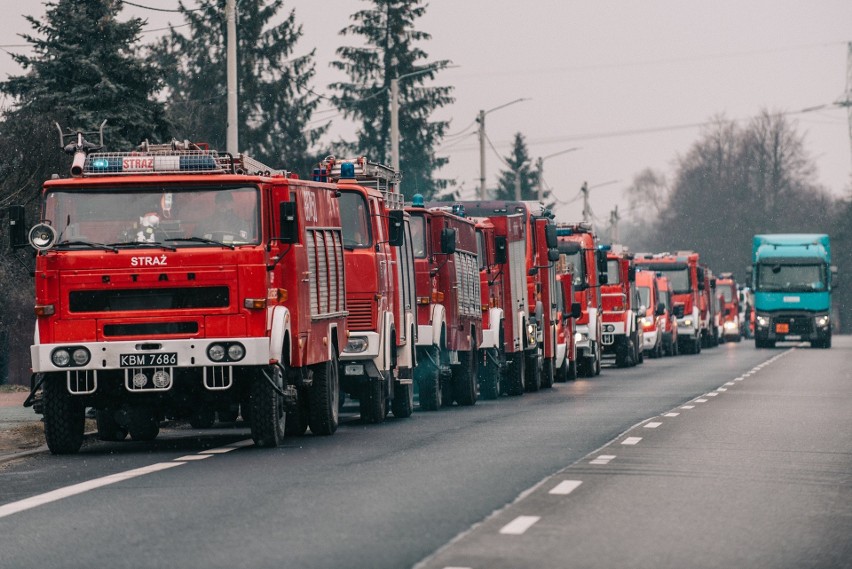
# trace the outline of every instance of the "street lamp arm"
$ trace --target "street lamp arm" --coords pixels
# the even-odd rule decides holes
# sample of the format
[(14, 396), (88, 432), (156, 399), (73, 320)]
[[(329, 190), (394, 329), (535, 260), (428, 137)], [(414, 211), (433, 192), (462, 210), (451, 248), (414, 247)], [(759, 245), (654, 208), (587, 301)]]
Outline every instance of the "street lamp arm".
[(550, 158), (561, 155), (578, 150), (582, 149), (582, 147), (574, 147), (558, 152), (545, 156), (540, 159), (542, 162)]
[(519, 102), (528, 101), (532, 98), (520, 98), (504, 104), (493, 108), (483, 112), (482, 114), (484, 115), (492, 112), (506, 107)]

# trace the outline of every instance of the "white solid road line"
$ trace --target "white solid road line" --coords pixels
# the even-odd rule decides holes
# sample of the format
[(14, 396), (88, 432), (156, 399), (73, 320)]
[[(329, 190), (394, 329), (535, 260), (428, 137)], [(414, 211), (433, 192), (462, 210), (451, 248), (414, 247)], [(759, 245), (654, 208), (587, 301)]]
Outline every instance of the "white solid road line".
[(110, 475), (62, 488), (15, 502), (0, 506), (0, 518), (79, 494), (102, 487), (185, 464), (187, 462), (165, 462)]
[(582, 484), (582, 481), (572, 480), (566, 480), (559, 483), (559, 484), (549, 491), (549, 494), (562, 495), (567, 495), (574, 491), (578, 487)]
[(509, 535), (521, 535), (541, 519), (539, 516), (519, 516), (511, 522), (500, 529), (499, 533)]
[(205, 459), (209, 458), (213, 456), (212, 454), (198, 454), (194, 455), (187, 455), (173, 460), (180, 462), (181, 461), (196, 461)]

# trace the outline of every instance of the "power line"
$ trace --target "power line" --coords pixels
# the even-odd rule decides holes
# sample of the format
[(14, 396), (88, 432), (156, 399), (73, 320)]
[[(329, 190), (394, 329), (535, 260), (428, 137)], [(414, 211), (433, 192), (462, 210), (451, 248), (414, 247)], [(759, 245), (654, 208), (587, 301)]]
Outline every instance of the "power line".
[(118, 0), (122, 3), (126, 5), (131, 6), (142, 9), (161, 12), (174, 13), (194, 12), (203, 10), (203, 8), (185, 9), (167, 9), (147, 6), (128, 1), (129, 0)]

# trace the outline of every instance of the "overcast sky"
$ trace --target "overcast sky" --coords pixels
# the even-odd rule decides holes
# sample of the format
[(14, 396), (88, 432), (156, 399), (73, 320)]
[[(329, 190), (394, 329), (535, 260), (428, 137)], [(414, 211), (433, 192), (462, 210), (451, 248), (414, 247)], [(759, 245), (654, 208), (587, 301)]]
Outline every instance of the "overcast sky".
[[(846, 110), (832, 104), (846, 97), (847, 42), (852, 41), (852, 3), (848, 0), (586, 0), (432, 0), (417, 27), (433, 36), (421, 46), (433, 60), (449, 59), (459, 67), (441, 72), (435, 84), (455, 86), (456, 102), (435, 116), (452, 120), (450, 134), (443, 150), (451, 162), (440, 174), (455, 179), (472, 198), (479, 184), (479, 149), (474, 120), (479, 110), (488, 110), (520, 98), (531, 99), (487, 114), (486, 133), (497, 149), (486, 148), (488, 186), (494, 187), (514, 133), (522, 132), (535, 159), (576, 147), (580, 149), (545, 160), (544, 178), (556, 197), (567, 203), (576, 197), (584, 180), (593, 188), (591, 203), (595, 215), (604, 223), (617, 203), (623, 213), (622, 192), (638, 172), (650, 166), (672, 176), (675, 161), (699, 137), (700, 125), (718, 114), (744, 121), (765, 109), (791, 113), (818, 168), (819, 182), (837, 196), (848, 195), (852, 163)], [(338, 35), (351, 13), (369, 4), (359, 0), (287, 0), (284, 6), (294, 9), (305, 33), (297, 49), (301, 54), (316, 47), (316, 91), (326, 92), (328, 83), (343, 78), (328, 67), (337, 46), (355, 41)], [(6, 46), (23, 43), (16, 33), (30, 31), (21, 14), (42, 15), (44, 6), (33, 0), (1, 0), (0, 48), (12, 51), (24, 49)], [(122, 13), (147, 18), (149, 29), (181, 23), (179, 15), (128, 7)], [(351, 136), (353, 129), (331, 110), (316, 117), (333, 117), (332, 137)], [(581, 202), (575, 201), (556, 210), (561, 220), (580, 219)], [(166, 9), (177, 7), (177, 0), (133, 0), (137, 4)], [(0, 51), (0, 75), (19, 72), (7, 54)], [(796, 113), (825, 104), (823, 110)]]

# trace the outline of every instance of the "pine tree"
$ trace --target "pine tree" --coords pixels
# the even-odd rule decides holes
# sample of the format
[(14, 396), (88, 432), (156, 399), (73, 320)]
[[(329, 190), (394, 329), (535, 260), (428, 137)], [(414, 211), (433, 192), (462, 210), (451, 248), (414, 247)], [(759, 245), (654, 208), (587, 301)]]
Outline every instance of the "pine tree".
[(435, 149), (447, 130), (448, 121), (429, 121), (434, 111), (454, 101), (451, 95), (452, 87), (424, 87), (425, 82), (434, 80), (438, 71), (450, 62), (444, 60), (427, 64), (428, 56), (416, 43), (431, 39), (430, 34), (414, 29), (415, 21), (425, 14), (426, 7), (422, 0), (366, 0), (373, 6), (351, 15), (352, 23), (339, 33), (344, 36), (361, 36), (366, 44), (360, 47), (346, 46), (337, 49), (338, 60), (330, 65), (348, 74), (350, 81), (334, 83), (329, 87), (339, 93), (332, 100), (346, 117), (360, 122), (356, 142), (349, 145), (353, 151), (379, 162), (390, 164), (390, 85), (393, 78), (402, 78), (399, 82), (399, 114), (401, 187), (408, 198), (419, 192), (428, 198), (447, 185), (448, 180), (435, 178), (435, 174), (448, 160), (435, 154)]
[(124, 22), (117, 20), (122, 6), (119, 0), (60, 0), (56, 3), (48, 2), (44, 20), (26, 16), (35, 33), (21, 35), (32, 47), (32, 55), (13, 54), (13, 59), (28, 72), (0, 83), (0, 91), (12, 97), (12, 105), (4, 114), (0, 134), (0, 155), (4, 156), (0, 169), (4, 193), (21, 190), (25, 183), (34, 187), (68, 161), (58, 150), (59, 138), (54, 121), (66, 129), (93, 131), (106, 118), (105, 143), (111, 150), (126, 149), (148, 138), (162, 138), (168, 135), (163, 106), (152, 99), (152, 94), (157, 88), (157, 77), (152, 67), (138, 56), (138, 42), (143, 21), (137, 18)]
[[(283, 0), (240, 0), (237, 15), (238, 134), (240, 150), (274, 167), (280, 167), (305, 173), (316, 160), (311, 151), (328, 125), (310, 126), (312, 116), (321, 100), (308, 87), (315, 73), (314, 50), (306, 55), (294, 56), (295, 47), (302, 34), (301, 25), (297, 25), (293, 9), (280, 24), (272, 25), (283, 5)], [(153, 58), (163, 72), (169, 119), (174, 123), (177, 137), (210, 143), (213, 148), (224, 149), (226, 145), (227, 79), (225, 0), (200, 0), (196, 9), (188, 9), (180, 2), (179, 8), (190, 27), (187, 36), (175, 28), (152, 47)]]
[[(501, 200), (515, 200), (518, 183), (520, 184), (520, 200), (538, 200), (538, 183), (540, 174), (537, 169), (533, 169), (533, 165), (529, 155), (524, 136), (520, 133), (516, 133), (513, 143), (511, 154), (504, 159), (507, 169), (502, 170), (494, 195), (494, 199)], [(549, 192), (545, 191), (544, 195), (547, 200), (549, 197)]]

